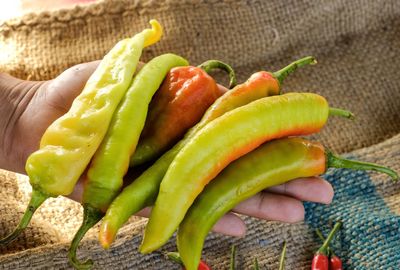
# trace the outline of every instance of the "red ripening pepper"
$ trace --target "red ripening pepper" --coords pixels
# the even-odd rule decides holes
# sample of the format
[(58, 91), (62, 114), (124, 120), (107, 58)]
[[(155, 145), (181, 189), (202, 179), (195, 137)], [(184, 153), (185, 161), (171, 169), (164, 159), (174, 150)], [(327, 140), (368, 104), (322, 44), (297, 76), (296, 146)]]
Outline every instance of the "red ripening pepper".
[(328, 249), (330, 241), (332, 240), (336, 232), (341, 226), (341, 222), (337, 222), (334, 227), (331, 231), (326, 239), (323, 244), (314, 255), (312, 262), (311, 270), (328, 270), (329, 268), (329, 254)]
[(329, 268), (331, 270), (343, 270), (342, 261), (339, 257), (334, 254), (333, 253), (330, 257)]
[[(329, 270), (343, 270), (342, 261), (332, 250), (329, 246), (328, 248), (329, 258)], [(316, 229), (316, 233), (322, 241), (325, 241), (325, 238), (322, 233), (319, 229)]]
[(218, 98), (226, 92), (226, 88), (219, 86), (211, 76), (207, 73), (216, 68), (225, 70), (229, 75), (231, 84), (230, 87), (236, 83), (236, 77), (234, 71), (229, 65), (217, 60), (209, 60), (198, 67), (190, 66), (175, 67), (170, 70), (149, 106), (149, 113), (138, 144), (135, 152), (131, 158), (130, 166), (137, 166), (156, 158), (182, 138), (186, 131), (197, 123), (202, 117), (204, 113), (214, 102)]

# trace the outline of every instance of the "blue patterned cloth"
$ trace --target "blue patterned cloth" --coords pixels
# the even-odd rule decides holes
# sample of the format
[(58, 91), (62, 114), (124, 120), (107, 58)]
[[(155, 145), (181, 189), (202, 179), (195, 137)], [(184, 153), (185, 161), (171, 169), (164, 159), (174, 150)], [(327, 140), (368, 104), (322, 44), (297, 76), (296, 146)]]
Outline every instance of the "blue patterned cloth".
[(306, 215), (306, 222), (312, 229), (319, 228), (327, 235), (333, 223), (338, 220), (343, 221), (343, 226), (336, 237), (333, 241), (332, 246), (336, 254), (340, 256), (343, 260), (344, 269), (356, 269), (360, 270), (369, 269), (389, 269), (396, 270), (400, 269), (400, 217), (391, 211), (383, 199), (377, 191), (375, 186), (368, 173), (361, 171), (353, 171), (345, 169), (333, 169), (328, 171), (324, 177), (327, 180), (334, 186), (335, 194), (333, 202), (329, 206), (313, 203), (305, 203)]

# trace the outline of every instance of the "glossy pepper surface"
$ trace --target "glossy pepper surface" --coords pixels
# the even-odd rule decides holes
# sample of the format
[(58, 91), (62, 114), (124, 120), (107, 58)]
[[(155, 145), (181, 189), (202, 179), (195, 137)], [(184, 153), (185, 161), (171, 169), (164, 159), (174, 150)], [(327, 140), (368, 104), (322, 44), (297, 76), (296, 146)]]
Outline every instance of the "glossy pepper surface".
[(218, 98), (206, 112), (199, 123), (188, 131), (184, 138), (171, 149), (160, 157), (155, 163), (136, 179), (119, 194), (110, 206), (104, 218), (100, 228), (99, 240), (104, 248), (108, 248), (114, 239), (119, 228), (128, 220), (130, 216), (147, 206), (153, 205), (157, 196), (159, 189), (159, 185), (172, 161), (187, 142), (200, 130), (210, 122), (215, 119), (234, 109), (245, 105), (251, 102), (269, 96), (280, 94), (280, 84), (287, 75), (298, 67), (303, 65), (315, 63), (315, 59), (311, 57), (307, 57), (294, 62), (276, 73), (271, 73), (263, 71), (253, 74), (247, 81), (242, 84), (238, 85)]
[(232, 163), (219, 174), (213, 181), (209, 183), (190, 208), (179, 227), (177, 239), (178, 250), (187, 269), (191, 270), (197, 265), (206, 236), (216, 222), (226, 213), (242, 201), (269, 187), (281, 184), (296, 178), (314, 176), (324, 173), (328, 167), (360, 169), (365, 170), (374, 169), (389, 174), (394, 178), (397, 174), (389, 169), (372, 164), (342, 159), (325, 150), (319, 142), (313, 142), (300, 138), (285, 138), (268, 142)]
[(174, 67), (188, 65), (187, 61), (181, 57), (173, 54), (165, 54), (154, 58), (146, 64), (144, 66), (133, 79), (132, 83), (115, 111), (107, 132), (102, 142), (92, 158), (85, 180), (83, 197), (84, 215), (82, 225), (76, 234), (72, 242), (69, 252), (70, 262), (77, 268), (89, 267), (92, 263), (90, 260), (82, 264), (76, 259), (76, 250), (79, 242), (87, 231), (97, 223), (103, 216), (109, 205), (120, 190), (123, 184), (123, 176), (125, 175), (129, 165), (130, 156), (135, 149), (145, 122), (149, 104), (154, 94), (158, 89), (169, 70)]
[(204, 69), (211, 71), (212, 67), (221, 68), (221, 64), (231, 77), (235, 78), (234, 71), (226, 64), (216, 60), (211, 60), (204, 64), (200, 65), (202, 68), (192, 66), (178, 67), (171, 69), (168, 73), (162, 85), (155, 95), (150, 105), (149, 112), (138, 146), (131, 159), (130, 166), (135, 166), (154, 159), (182, 138), (186, 131), (200, 121), (204, 113), (225, 91), (223, 87), (219, 87), (215, 81)]
[(117, 43), (104, 58), (89, 79), (81, 93), (73, 102), (69, 111), (50, 125), (43, 135), (40, 144), (40, 149), (29, 156), (26, 164), (26, 168), (33, 190), (29, 206), (15, 232), (0, 241), (3, 244), (13, 240), (21, 230), (27, 226), (35, 210), (49, 197), (70, 194), (79, 178), (87, 166), (106, 133), (114, 111), (128, 88), (140, 57), (143, 48), (157, 42), (162, 34), (162, 27), (157, 21), (151, 20), (152, 29), (147, 29), (131, 38), (125, 39)]
[[(329, 257), (329, 270), (343, 270), (342, 260), (335, 254), (329, 246), (328, 246), (327, 250)], [(325, 241), (325, 238), (322, 233), (318, 228), (316, 231), (316, 232), (319, 237), (322, 241)]]
[(287, 136), (304, 135), (316, 133), (325, 125), (330, 111), (327, 101), (321, 96), (309, 93), (289, 93), (282, 95), (263, 98), (233, 110), (211, 122), (198, 132), (182, 149), (176, 156), (167, 171), (160, 185), (160, 191), (146, 227), (143, 241), (140, 250), (144, 253), (150, 252), (160, 247), (166, 242), (176, 229), (190, 206), (207, 183), (211, 180), (225, 167), (231, 162), (253, 150), (266, 141)]
[(330, 241), (332, 240), (335, 234), (339, 229), (341, 227), (341, 223), (337, 222), (334, 227), (331, 231), (328, 236), (325, 240), (323, 244), (314, 255), (312, 262), (311, 269), (312, 270), (329, 270), (329, 264), (328, 249)]

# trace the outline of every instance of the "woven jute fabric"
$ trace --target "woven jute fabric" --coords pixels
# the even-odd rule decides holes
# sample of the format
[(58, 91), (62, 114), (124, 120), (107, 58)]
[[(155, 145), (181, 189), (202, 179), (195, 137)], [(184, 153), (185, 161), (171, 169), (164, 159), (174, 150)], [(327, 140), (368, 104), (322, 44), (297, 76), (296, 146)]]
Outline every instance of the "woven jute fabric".
[[(145, 50), (143, 57), (144, 61), (165, 52), (172, 52), (182, 55), (195, 64), (214, 58), (230, 63), (238, 73), (239, 80), (243, 81), (252, 73), (259, 70), (277, 70), (294, 60), (307, 55), (316, 56), (318, 65), (303, 68), (287, 78), (283, 85), (283, 92), (314, 92), (324, 95), (332, 106), (349, 109), (357, 116), (355, 121), (332, 118), (320, 134), (314, 137), (336, 152), (347, 153), (350, 158), (378, 162), (400, 171), (400, 57), (400, 2), (396, 0), (377, 1), (367, 0), (346, 1), (342, 0), (299, 1), (201, 0), (120, 1), (112, 0), (67, 10), (24, 16), (0, 24), (0, 69), (22, 79), (45, 80), (53, 78), (72, 65), (101, 58), (118, 40), (130, 36), (147, 27), (149, 19), (156, 18), (164, 25), (165, 35), (159, 43)], [(282, 242), (288, 241), (287, 269), (308, 269), (312, 253), (319, 244), (312, 231), (316, 226), (328, 230), (327, 223), (340, 218), (346, 223), (336, 243), (338, 252), (344, 259), (347, 269), (398, 269), (400, 265), (399, 244), (400, 186), (390, 182), (387, 176), (331, 169), (325, 176), (335, 186), (336, 196), (330, 206), (306, 203), (306, 220), (298, 224), (285, 224), (245, 218), (248, 229), (247, 236), (239, 239), (211, 233), (205, 245), (204, 256), (214, 269), (228, 269), (230, 244), (238, 245), (238, 269), (249, 269), (254, 257), (258, 258), (263, 269), (276, 269)], [(30, 226), (15, 243), (0, 248), (0, 269), (59, 269), (70, 268), (66, 256), (68, 245), (82, 218), (82, 211), (79, 204), (63, 198), (49, 199), (35, 215)], [(82, 243), (79, 254), (82, 258), (93, 257), (96, 269), (180, 269), (158, 253), (142, 256), (137, 250), (146, 220), (134, 217), (121, 231), (115, 243), (109, 251), (103, 251), (96, 242), (97, 228), (92, 229)], [(29, 199), (30, 190), (26, 177), (3, 171), (0, 175), (0, 236), (4, 235), (16, 225)], [(175, 245), (172, 239), (162, 250), (175, 250)]]

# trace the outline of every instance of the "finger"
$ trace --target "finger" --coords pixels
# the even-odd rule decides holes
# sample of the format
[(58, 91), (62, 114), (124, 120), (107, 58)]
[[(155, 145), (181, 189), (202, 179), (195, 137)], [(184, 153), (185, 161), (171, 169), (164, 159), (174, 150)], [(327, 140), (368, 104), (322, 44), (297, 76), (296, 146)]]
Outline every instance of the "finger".
[(229, 89), (223, 86), (224, 85), (217, 84), (218, 90), (220, 93), (222, 95), (228, 91)]
[(301, 201), (293, 198), (282, 195), (265, 192), (260, 192), (254, 196), (242, 202), (236, 206), (233, 210), (235, 212), (254, 217), (262, 219), (280, 221), (287, 222), (291, 223), (298, 222), (304, 219), (304, 207)]
[(67, 196), (69, 198), (77, 202), (82, 202), (83, 194), (84, 184), (83, 186), (83, 181), (81, 178), (74, 187), (73, 192)]
[(144, 217), (149, 217), (151, 212), (152, 207), (151, 209), (151, 207), (147, 207), (145, 208), (134, 214), (134, 215)]
[(225, 234), (226, 235), (240, 237), (245, 235), (246, 233), (246, 226), (242, 219), (240, 217), (233, 213), (227, 213), (216, 223), (212, 229), (212, 231), (219, 233)]
[(334, 195), (334, 191), (332, 185), (327, 181), (319, 177), (310, 177), (308, 178), (299, 178), (278, 186), (270, 187), (267, 191), (283, 195), (287, 195), (298, 199), (304, 201), (308, 201), (327, 204), (331, 203)]
[[(227, 235), (240, 237), (245, 235), (246, 231), (246, 227), (244, 223), (240, 217), (233, 213), (228, 213), (222, 217), (214, 226), (211, 230), (218, 233), (221, 233)], [(152, 207), (147, 207), (136, 213), (134, 214), (137, 216), (145, 217), (149, 217), (151, 212)]]

